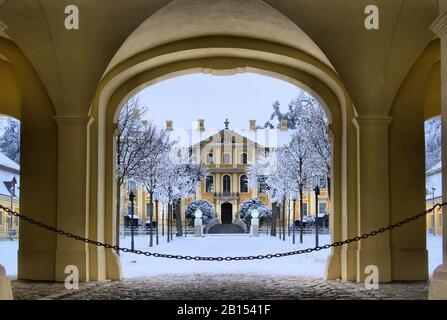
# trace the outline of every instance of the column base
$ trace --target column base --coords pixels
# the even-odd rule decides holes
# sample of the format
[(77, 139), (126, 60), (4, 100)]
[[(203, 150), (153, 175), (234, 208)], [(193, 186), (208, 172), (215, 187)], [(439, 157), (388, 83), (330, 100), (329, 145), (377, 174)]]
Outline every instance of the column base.
[(341, 279), (345, 281), (356, 281), (357, 279), (357, 264), (356, 266), (357, 260), (357, 248), (350, 248), (350, 247), (346, 245), (342, 247), (341, 252)]
[(13, 296), (10, 281), (6, 276), (6, 272), (5, 268), (1, 265), (0, 266), (0, 300), (13, 300)]
[(119, 281), (121, 281), (123, 278), (122, 268), (120, 258), (116, 253), (114, 250), (106, 250), (106, 275), (108, 280)]
[(79, 282), (88, 282), (90, 281), (88, 268), (89, 264), (89, 257), (87, 249), (76, 249), (71, 250), (56, 250), (55, 279), (58, 282), (64, 282), (68, 275), (65, 272), (65, 268), (70, 265), (78, 267), (79, 273)]
[(19, 249), (18, 254), (18, 279), (23, 280), (46, 281), (55, 281), (55, 254), (56, 254), (54, 249), (46, 249), (24, 250)]
[(429, 296), (429, 300), (447, 300), (447, 265), (443, 265), (439, 266), (434, 272), (430, 285)]
[(376, 266), (379, 271), (379, 283), (388, 283), (392, 281), (391, 272), (391, 250), (387, 249), (357, 249), (357, 282), (364, 282), (366, 278), (370, 275), (364, 272), (367, 266)]
[(429, 277), (428, 274), (428, 250), (392, 250), (392, 281), (427, 281)]
[(106, 280), (106, 261), (105, 252), (104, 248), (100, 247), (96, 248), (96, 247), (89, 249), (89, 275), (90, 281), (102, 281)]
[(333, 248), (331, 254), (328, 258), (325, 271), (324, 278), (326, 280), (333, 280), (340, 279), (341, 275), (341, 252), (340, 248)]

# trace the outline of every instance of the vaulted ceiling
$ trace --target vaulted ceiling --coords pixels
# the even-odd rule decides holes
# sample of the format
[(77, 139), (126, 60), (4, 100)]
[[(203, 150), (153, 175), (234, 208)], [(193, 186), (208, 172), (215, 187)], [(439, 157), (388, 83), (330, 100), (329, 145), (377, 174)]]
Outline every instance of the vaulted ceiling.
[[(326, 56), (340, 76), (360, 113), (367, 114), (387, 114), (398, 89), (417, 58), (435, 35), (428, 29), (438, 15), (437, 1), (428, 0), (266, 0), (264, 2), (281, 13), (307, 34)], [(59, 114), (86, 115), (99, 82), (112, 59), (126, 40), (142, 23), (172, 1), (166, 0), (56, 0), (0, 0), (0, 20), (7, 26), (6, 33), (21, 49), (31, 62), (45, 85)], [(380, 30), (369, 31), (364, 28), (365, 6), (376, 3), (380, 10)], [(80, 30), (69, 31), (64, 28), (65, 6), (75, 4), (80, 10)], [(185, 0), (194, 3), (208, 1), (200, 0)], [(245, 0), (244, 2), (253, 2), (259, 0)]]

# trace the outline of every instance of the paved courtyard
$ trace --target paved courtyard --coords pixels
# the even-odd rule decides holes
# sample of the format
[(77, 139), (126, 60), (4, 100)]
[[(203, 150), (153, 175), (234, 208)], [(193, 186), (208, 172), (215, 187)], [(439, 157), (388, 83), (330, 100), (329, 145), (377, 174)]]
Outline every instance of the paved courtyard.
[(37, 299), (72, 300), (136, 300), (253, 300), (343, 300), (347, 299), (362, 300), (405, 299), (403, 300), (427, 299), (428, 293), (428, 282), (382, 284), (378, 290), (367, 290), (361, 285), (353, 283), (338, 281), (325, 281), (321, 278), (311, 277), (271, 276), (239, 274), (214, 274), (202, 275), (177, 276), (173, 275), (159, 276), (151, 278), (137, 278), (116, 282), (108, 282), (94, 283), (81, 285), (79, 290), (71, 291), (65, 290), (64, 285), (39, 282), (13, 281), (12, 285), (15, 299), (20, 300)]

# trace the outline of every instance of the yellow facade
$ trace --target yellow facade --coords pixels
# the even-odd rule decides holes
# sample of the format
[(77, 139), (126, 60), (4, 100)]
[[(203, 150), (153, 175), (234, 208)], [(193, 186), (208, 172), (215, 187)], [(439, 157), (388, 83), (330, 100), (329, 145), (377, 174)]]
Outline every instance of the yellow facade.
[[(15, 238), (19, 236), (19, 217), (12, 217), (12, 223), (10, 223), (11, 215), (0, 209), (0, 240), (9, 237), (10, 235), (9, 231), (12, 230), (12, 234)], [(11, 208), (11, 201), (10, 197), (0, 196), (0, 204), (6, 207)], [(19, 199), (14, 199), (12, 204), (12, 210), (20, 213), (19, 203)]]
[[(442, 236), (443, 228), (442, 211), (443, 213), (442, 207), (441, 209), (437, 208), (435, 211), (430, 214), (429, 213), (426, 217), (427, 232), (430, 233), (434, 234), (438, 236)], [(434, 205), (442, 203), (442, 199), (440, 198), (436, 198), (438, 199), (431, 200), (427, 200), (426, 205), (427, 210), (432, 208)]]
[[(218, 221), (234, 222), (240, 219), (240, 210), (244, 201), (257, 198), (265, 204), (267, 208), (272, 209), (273, 203), (269, 196), (259, 188), (250, 187), (248, 169), (260, 154), (267, 152), (276, 152), (278, 145), (271, 147), (267, 147), (246, 137), (258, 137), (254, 120), (250, 121), (251, 129), (243, 130), (239, 133), (227, 128), (211, 135), (204, 129), (204, 120), (199, 120), (200, 127), (196, 131), (200, 134), (199, 142), (191, 146), (185, 146), (177, 148), (172, 153), (184, 154), (182, 152), (191, 152), (194, 163), (202, 163), (209, 171), (209, 176), (200, 183), (195, 198), (181, 199), (180, 213), (183, 222), (185, 218), (185, 211), (188, 205), (196, 200), (206, 200), (213, 205)], [(137, 188), (136, 197), (134, 201), (134, 217), (146, 222), (149, 218), (147, 214), (150, 198), (144, 187), (140, 185)], [(315, 216), (315, 193), (310, 190), (304, 190), (303, 197), (303, 212), (305, 216)], [(127, 181), (122, 185), (121, 226), (124, 222), (124, 216), (129, 215), (129, 187)], [(330, 202), (327, 188), (322, 188), (319, 201), (320, 214), (330, 212)], [(275, 138), (275, 143), (282, 139), (285, 143), (294, 131), (283, 128), (283, 130), (271, 130), (276, 135), (281, 135), (281, 139)], [(172, 121), (167, 121), (168, 125), (166, 130), (175, 136), (175, 132)], [(286, 210), (292, 212), (290, 205), (293, 199), (287, 199), (286, 204)], [(296, 205), (296, 216), (299, 220), (300, 212), (299, 199)], [(161, 211), (165, 209), (161, 205), (159, 212), (159, 224), (161, 224)], [(164, 217), (165, 223), (168, 217)]]

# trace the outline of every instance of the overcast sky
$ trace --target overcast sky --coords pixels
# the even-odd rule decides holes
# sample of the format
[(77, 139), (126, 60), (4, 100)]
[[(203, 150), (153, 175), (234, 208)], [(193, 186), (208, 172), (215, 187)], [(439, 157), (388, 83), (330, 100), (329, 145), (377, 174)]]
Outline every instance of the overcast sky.
[(239, 129), (247, 129), (249, 120), (257, 120), (258, 125), (264, 125), (271, 115), (273, 102), (277, 100), (281, 103), (284, 112), (290, 101), (297, 96), (298, 88), (286, 82), (272, 78), (249, 73), (231, 76), (216, 76), (201, 74), (186, 75), (161, 82), (142, 91), (138, 95), (141, 103), (149, 108), (147, 118), (160, 126), (165, 127), (166, 120), (174, 120), (174, 127), (179, 128), (191, 129), (193, 123), (199, 119), (204, 119), (206, 128), (219, 130), (224, 128), (224, 122), (227, 117), (230, 122), (230, 128)]

